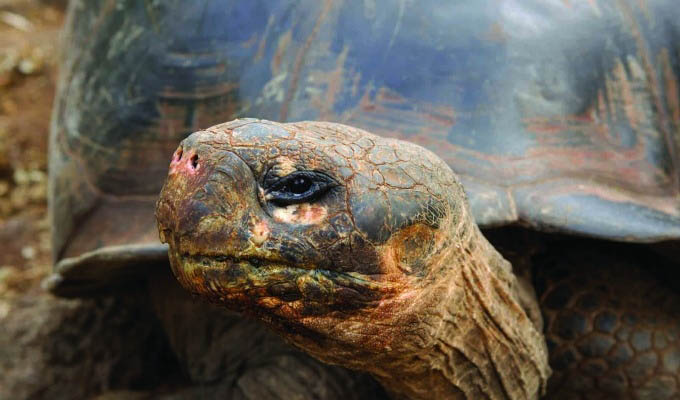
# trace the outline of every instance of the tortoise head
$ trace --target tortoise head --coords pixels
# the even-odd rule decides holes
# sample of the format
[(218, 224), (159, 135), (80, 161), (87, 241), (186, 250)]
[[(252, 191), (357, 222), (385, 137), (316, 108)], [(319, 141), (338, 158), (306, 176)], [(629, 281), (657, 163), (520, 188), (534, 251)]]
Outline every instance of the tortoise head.
[(470, 235), (470, 227), (460, 217), (468, 212), (462, 189), (449, 167), (430, 152), (414, 144), (379, 137), (363, 131), (338, 124), (311, 122), (284, 124), (254, 120), (239, 120), (194, 133), (182, 142), (176, 152), (156, 209), (161, 240), (169, 244), (172, 270), (182, 285), (195, 294), (263, 319), (294, 342), (310, 351), (336, 343), (338, 348), (380, 352), (422, 316), (407, 312), (419, 301), (423, 301), (425, 288), (436, 282), (444, 265), (439, 261), (452, 246), (452, 231)]

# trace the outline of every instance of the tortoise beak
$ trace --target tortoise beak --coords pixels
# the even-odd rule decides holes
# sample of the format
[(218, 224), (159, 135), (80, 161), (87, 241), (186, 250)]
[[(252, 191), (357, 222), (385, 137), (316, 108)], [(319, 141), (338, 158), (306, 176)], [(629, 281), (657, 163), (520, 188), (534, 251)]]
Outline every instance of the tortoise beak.
[(173, 154), (169, 169), (169, 173), (160, 194), (156, 209), (156, 218), (158, 223), (161, 241), (169, 243), (168, 234), (184, 233), (193, 229), (202, 216), (195, 211), (201, 209), (197, 196), (201, 189), (206, 183), (209, 173), (208, 163), (204, 162), (205, 154), (199, 155), (199, 151), (185, 139)]
[(248, 222), (254, 211), (259, 210), (257, 202), (257, 184), (249, 167), (234, 153), (226, 149), (215, 147), (201, 140), (201, 135), (193, 134), (182, 143), (173, 156), (168, 176), (159, 197), (156, 209), (156, 215), (161, 241), (169, 244), (172, 251), (184, 254), (237, 254), (249, 244)]

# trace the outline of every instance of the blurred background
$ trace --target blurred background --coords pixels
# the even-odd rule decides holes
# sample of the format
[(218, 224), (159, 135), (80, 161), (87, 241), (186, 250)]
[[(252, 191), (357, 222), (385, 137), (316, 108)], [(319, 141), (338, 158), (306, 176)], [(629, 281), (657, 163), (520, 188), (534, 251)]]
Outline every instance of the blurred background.
[(21, 0), (0, 0), (0, 302), (0, 318), (4, 318), (9, 312), (17, 298), (34, 290), (50, 268), (48, 223), (46, 218), (47, 152), (47, 140), (57, 72), (56, 67), (59, 50), (59, 33), (63, 20), (65, 2), (57, 1)]
[(46, 214), (47, 158), (47, 140), (57, 72), (56, 67), (59, 51), (59, 32), (63, 22), (65, 1), (11, 0), (0, 0), (0, 320), (6, 318), (14, 308), (22, 306), (22, 298), (40, 296), (39, 283), (50, 269), (49, 229)]
[(46, 201), (47, 171), (47, 140), (57, 72), (56, 67), (59, 54), (59, 34), (64, 18), (65, 1), (40, 0), (0, 0), (0, 327), (0, 399), (40, 397), (42, 373), (38, 367), (46, 361), (37, 359), (40, 355), (36, 343), (50, 333), (49, 319), (60, 309), (77, 309), (79, 301), (57, 300), (40, 289), (40, 283), (51, 268), (49, 230)]

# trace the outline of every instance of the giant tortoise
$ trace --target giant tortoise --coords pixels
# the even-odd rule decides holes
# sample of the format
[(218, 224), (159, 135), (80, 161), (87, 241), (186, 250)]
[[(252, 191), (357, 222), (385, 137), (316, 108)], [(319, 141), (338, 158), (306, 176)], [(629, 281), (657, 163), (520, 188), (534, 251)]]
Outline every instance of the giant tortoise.
[[(677, 398), (680, 394), (680, 317), (676, 269), (680, 231), (678, 142), (680, 135), (680, 12), (673, 0), (467, 1), (270, 1), (71, 1), (64, 59), (51, 136), (50, 205), (56, 266), (46, 285), (56, 294), (70, 297), (119, 292), (132, 281), (145, 281), (175, 351), (193, 379), (215, 381), (222, 374), (249, 376), (253, 363), (234, 368), (214, 356), (249, 358), (239, 339), (221, 340), (220, 320), (238, 321), (182, 294), (168, 278), (168, 251), (157, 235), (170, 244), (171, 268), (181, 284), (193, 293), (265, 321), (291, 343), (323, 361), (371, 373), (392, 396), (412, 398), (535, 398), (547, 392), (550, 398)], [(365, 395), (365, 377), (322, 365), (291, 349), (286, 364), (258, 344), (258, 367), (275, 363), (280, 379), (271, 384), (269, 394), (302, 362), (325, 396)], [(319, 120), (286, 124), (248, 119), (215, 125), (241, 116), (286, 121)], [(154, 217), (154, 209), (174, 150), (169, 177)]]

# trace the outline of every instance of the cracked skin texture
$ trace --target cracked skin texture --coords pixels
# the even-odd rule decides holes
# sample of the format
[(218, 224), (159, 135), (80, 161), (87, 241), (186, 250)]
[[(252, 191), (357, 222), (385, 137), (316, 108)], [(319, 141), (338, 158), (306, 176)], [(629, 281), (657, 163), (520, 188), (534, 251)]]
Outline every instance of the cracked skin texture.
[[(180, 144), (156, 209), (161, 240), (169, 244), (172, 270), (181, 284), (192, 293), (263, 320), (293, 344), (325, 362), (369, 372), (396, 398), (426, 399), (435, 398), (535, 398), (545, 392), (550, 370), (540, 323), (527, 316), (538, 307), (534, 297), (522, 291), (509, 263), (490, 245), (473, 222), (462, 187), (449, 167), (429, 151), (410, 143), (380, 137), (361, 130), (334, 123), (308, 122), (282, 124), (245, 118), (192, 134)], [(271, 188), (278, 180), (295, 171), (315, 171), (328, 181), (327, 191), (312, 201), (283, 205), (271, 200)]]

